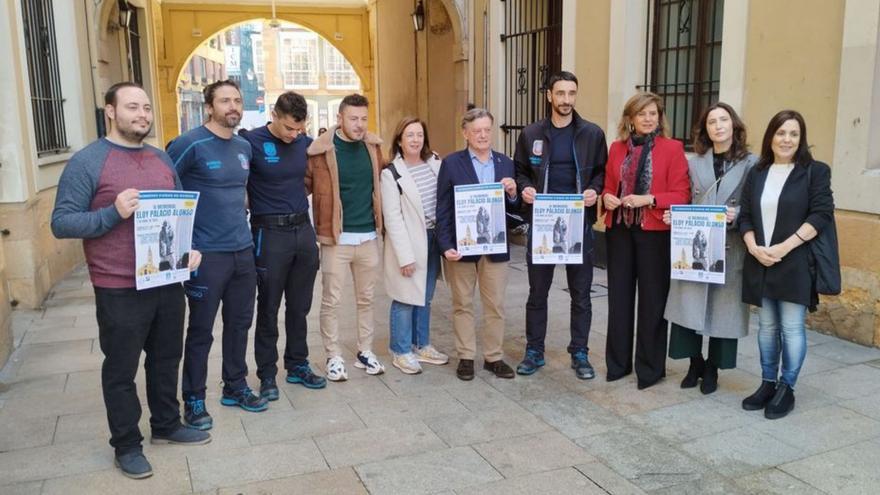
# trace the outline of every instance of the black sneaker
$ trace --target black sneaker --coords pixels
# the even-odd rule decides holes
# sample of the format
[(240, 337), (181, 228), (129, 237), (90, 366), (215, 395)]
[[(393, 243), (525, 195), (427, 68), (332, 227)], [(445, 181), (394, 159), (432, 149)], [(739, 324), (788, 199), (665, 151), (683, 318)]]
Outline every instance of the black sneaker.
[(460, 359), (457, 368), (456, 373), (457, 377), (461, 380), (468, 381), (473, 380), (475, 375), (474, 368), (474, 360), (470, 359)]
[(236, 391), (228, 391), (224, 389), (220, 403), (225, 406), (237, 406), (249, 412), (261, 412), (268, 409), (268, 401), (264, 398), (256, 395), (248, 386), (244, 388)]
[(594, 368), (590, 363), (586, 351), (581, 350), (572, 354), (571, 359), (571, 368), (575, 370), (576, 377), (583, 380), (595, 378), (596, 374)]
[(288, 371), (286, 381), (289, 383), (298, 383), (310, 389), (320, 389), (326, 387), (327, 381), (325, 378), (317, 375), (313, 372), (308, 363), (304, 363)]
[(276, 384), (276, 381), (274, 377), (261, 380), (260, 391), (260, 396), (268, 401), (277, 401), (280, 396), (279, 390)]
[(192, 428), (180, 426), (169, 435), (159, 435), (153, 434), (151, 438), (151, 444), (164, 444), (187, 445), (202, 445), (211, 442), (211, 437), (209, 433)]
[(125, 476), (134, 479), (142, 479), (152, 476), (153, 472), (150, 464), (141, 451), (131, 452), (115, 456), (114, 462), (115, 466), (119, 468)]
[(491, 362), (484, 361), (483, 369), (492, 372), (497, 378), (511, 379), (515, 377), (515, 373), (513, 369), (502, 360)]
[(201, 399), (197, 399), (193, 397), (185, 402), (184, 407), (184, 414), (183, 419), (185, 424), (191, 428), (199, 430), (208, 430), (212, 428), (213, 424), (212, 416), (206, 411), (205, 402)]

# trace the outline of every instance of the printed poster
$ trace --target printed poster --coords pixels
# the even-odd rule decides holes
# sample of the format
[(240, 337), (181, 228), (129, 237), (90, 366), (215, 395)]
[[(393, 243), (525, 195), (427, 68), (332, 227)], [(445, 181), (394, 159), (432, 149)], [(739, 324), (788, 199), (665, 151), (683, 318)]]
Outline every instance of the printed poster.
[(532, 214), (531, 241), (532, 263), (537, 264), (579, 264), (583, 262), (584, 208), (583, 196), (576, 194), (571, 195), (563, 194), (537, 194), (533, 205)]
[(489, 183), (487, 184), (459, 185), (454, 187), (457, 249), (463, 256), (507, 253), (505, 202), (505, 194), (501, 183)]
[(726, 226), (726, 206), (710, 206), (683, 205), (671, 207), (671, 279), (708, 283), (725, 284)]
[(180, 191), (139, 191), (139, 208), (134, 212), (135, 222), (136, 286), (138, 290), (172, 284), (189, 280), (190, 272), (188, 268), (192, 239), (194, 217), (200, 192)]

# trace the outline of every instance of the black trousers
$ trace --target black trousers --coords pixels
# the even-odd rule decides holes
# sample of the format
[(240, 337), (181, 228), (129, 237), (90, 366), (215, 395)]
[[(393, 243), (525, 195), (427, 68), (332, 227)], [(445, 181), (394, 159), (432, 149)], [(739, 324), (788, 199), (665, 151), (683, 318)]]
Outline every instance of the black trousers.
[[(587, 352), (592, 315), (592, 307), (590, 293), (593, 277), (593, 232), (591, 226), (587, 226), (584, 236), (582, 264), (565, 264), (565, 268), (570, 296), (570, 331), (571, 339), (566, 351), (572, 354), (581, 351)], [(556, 266), (547, 264), (533, 264), (530, 252), (527, 256), (527, 264), (529, 283), (529, 294), (526, 305), (526, 327), (527, 349), (543, 353), (545, 349), (545, 339), (547, 331), (548, 311), (548, 297)], [(531, 241), (527, 244), (531, 247)]]
[(134, 380), (138, 371), (141, 352), (145, 352), (146, 392), (151, 415), (150, 422), (152, 433), (156, 435), (168, 435), (180, 427), (179, 403), (177, 399), (178, 370), (183, 346), (183, 330), (185, 307), (183, 288), (180, 284), (166, 286), (138, 291), (133, 288), (117, 289), (95, 287), (96, 315), (99, 331), (99, 343), (105, 357), (102, 366), (102, 389), (111, 436), (110, 445), (115, 448), (117, 455), (140, 450), (143, 438), (138, 426), (142, 411)]
[(280, 226), (262, 226), (255, 223), (251, 229), (254, 236), (258, 291), (257, 318), (254, 347), (258, 378), (275, 378), (278, 370), (278, 313), (283, 295), (285, 299), (285, 321), (286, 343), (284, 355), (284, 368), (290, 370), (308, 362), (307, 329), (307, 316), (311, 308), (314, 285), (319, 264), (319, 253), (314, 230), (311, 224), (307, 221), (298, 225)]
[(222, 347), (222, 377), (225, 392), (237, 391), (246, 387), (247, 364), (245, 358), (247, 347), (248, 332), (253, 320), (256, 279), (253, 248), (249, 248), (236, 252), (203, 252), (201, 265), (189, 281), (184, 284), (189, 305), (189, 321), (185, 343), (184, 364), (181, 387), (184, 400), (205, 399), (208, 359), (213, 339), (213, 326), (221, 301), (223, 326)]
[(606, 359), (608, 378), (615, 379), (631, 373), (633, 368), (634, 315), (636, 308), (636, 288), (638, 296), (638, 305), (635, 317), (637, 330), (635, 357), (635, 371), (640, 382), (651, 384), (665, 376), (665, 364), (668, 323), (663, 317), (669, 288), (670, 270), (670, 235), (668, 231), (645, 231), (636, 226), (629, 228), (618, 225), (606, 231), (608, 266), (608, 299), (609, 309), (606, 348)]

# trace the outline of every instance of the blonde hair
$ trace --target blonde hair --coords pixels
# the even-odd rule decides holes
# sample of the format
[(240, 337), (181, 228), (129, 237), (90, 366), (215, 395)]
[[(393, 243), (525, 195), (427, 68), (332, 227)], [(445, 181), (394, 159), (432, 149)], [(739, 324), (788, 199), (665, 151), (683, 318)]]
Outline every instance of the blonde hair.
[(627, 100), (617, 129), (617, 138), (622, 141), (628, 140), (632, 134), (632, 120), (639, 112), (652, 103), (656, 104), (658, 111), (658, 128), (662, 137), (670, 137), (669, 126), (666, 117), (662, 98), (655, 93), (640, 91)]

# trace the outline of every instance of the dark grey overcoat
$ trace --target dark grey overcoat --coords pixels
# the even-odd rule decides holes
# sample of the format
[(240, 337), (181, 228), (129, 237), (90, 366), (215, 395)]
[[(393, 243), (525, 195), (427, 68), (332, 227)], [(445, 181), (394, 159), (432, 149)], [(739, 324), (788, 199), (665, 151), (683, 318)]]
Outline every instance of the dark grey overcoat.
[[(749, 306), (741, 302), (742, 274), (743, 263), (747, 250), (741, 236), (735, 227), (736, 221), (728, 225), (726, 238), (725, 281), (724, 285), (675, 280), (671, 281), (664, 317), (671, 322), (693, 330), (705, 336), (724, 338), (741, 338), (748, 334)], [(711, 150), (704, 155), (696, 155), (689, 159), (689, 174), (691, 182), (692, 203), (703, 205), (724, 205), (734, 207), (739, 214), (741, 190), (748, 172), (758, 159), (752, 153), (740, 161), (724, 163), (726, 172), (716, 187), (713, 165), (713, 154)]]

